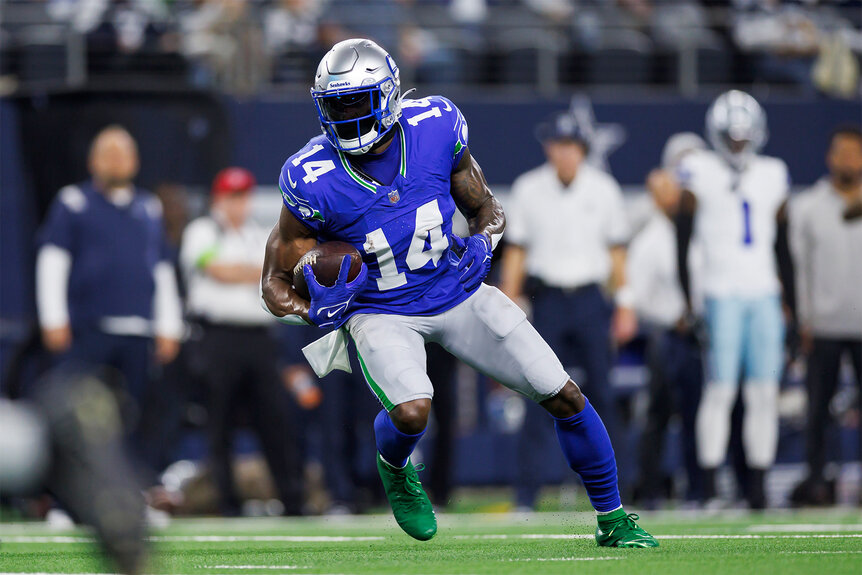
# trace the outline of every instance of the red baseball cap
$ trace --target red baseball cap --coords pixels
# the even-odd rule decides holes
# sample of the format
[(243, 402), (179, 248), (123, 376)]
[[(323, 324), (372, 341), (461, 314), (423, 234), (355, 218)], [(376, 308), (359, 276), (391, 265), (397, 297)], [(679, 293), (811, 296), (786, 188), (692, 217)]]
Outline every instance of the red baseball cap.
[(212, 186), (211, 193), (214, 198), (220, 197), (237, 193), (249, 193), (256, 185), (256, 181), (253, 175), (248, 170), (238, 167), (230, 167), (220, 171), (215, 177)]

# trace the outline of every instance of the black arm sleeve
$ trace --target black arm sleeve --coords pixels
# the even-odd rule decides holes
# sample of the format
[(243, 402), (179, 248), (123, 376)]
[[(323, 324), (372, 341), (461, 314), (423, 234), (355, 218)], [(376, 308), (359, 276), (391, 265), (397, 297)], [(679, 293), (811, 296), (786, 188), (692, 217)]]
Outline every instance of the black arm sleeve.
[(794, 266), (789, 244), (789, 222), (786, 216), (786, 206), (781, 208), (777, 220), (777, 232), (775, 244), (775, 251), (779, 278), (783, 288), (783, 302), (791, 312), (793, 318), (796, 318), (796, 302), (795, 285)]
[(688, 310), (692, 310), (692, 303), (690, 281), (690, 272), (688, 262), (688, 254), (690, 242), (693, 232), (694, 218), (694, 214), (688, 211), (680, 209), (674, 218), (674, 222), (677, 233), (677, 260), (679, 281), (685, 297), (686, 305)]

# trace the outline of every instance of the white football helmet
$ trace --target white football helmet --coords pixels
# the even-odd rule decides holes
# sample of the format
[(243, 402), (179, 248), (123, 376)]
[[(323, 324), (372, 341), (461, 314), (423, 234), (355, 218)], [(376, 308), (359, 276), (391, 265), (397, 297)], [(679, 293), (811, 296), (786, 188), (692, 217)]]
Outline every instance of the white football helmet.
[(765, 113), (756, 100), (747, 93), (737, 90), (731, 90), (720, 95), (709, 108), (706, 117), (706, 129), (708, 140), (715, 150), (737, 169), (743, 168), (752, 156), (758, 153), (766, 143), (768, 136)]
[(673, 135), (667, 140), (663, 149), (661, 157), (661, 162), (662, 168), (673, 171), (677, 169), (680, 163), (685, 156), (695, 151), (707, 149), (707, 144), (700, 136), (692, 132), (681, 132)]
[(350, 39), (338, 43), (324, 56), (318, 67), (311, 93), (317, 108), (322, 130), (332, 145), (343, 152), (354, 154), (364, 154), (394, 126), (401, 114), (401, 101), (400, 78), (398, 68), (390, 55), (373, 41), (365, 39)]

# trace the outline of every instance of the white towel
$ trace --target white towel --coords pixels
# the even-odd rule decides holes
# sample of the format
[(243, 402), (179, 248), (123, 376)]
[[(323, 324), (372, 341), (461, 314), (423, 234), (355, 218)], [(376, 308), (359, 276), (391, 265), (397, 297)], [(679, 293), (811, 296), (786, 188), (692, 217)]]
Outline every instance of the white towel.
[(304, 347), (302, 351), (317, 376), (322, 378), (334, 370), (338, 369), (352, 374), (350, 364), (345, 330), (341, 328), (334, 331)]

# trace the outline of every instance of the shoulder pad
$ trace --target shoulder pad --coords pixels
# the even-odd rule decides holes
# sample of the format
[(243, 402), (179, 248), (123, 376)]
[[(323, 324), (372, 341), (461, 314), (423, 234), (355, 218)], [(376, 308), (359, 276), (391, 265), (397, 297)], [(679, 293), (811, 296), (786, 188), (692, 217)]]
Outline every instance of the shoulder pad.
[(279, 179), (279, 188), (284, 204), (296, 215), (305, 220), (315, 220), (323, 223), (324, 218), (319, 208), (312, 186), (306, 185), (304, 179), (298, 174), (302, 173), (302, 160), (296, 162), (296, 158), (301, 158), (303, 154), (299, 154), (286, 161), (282, 168)]
[(412, 126), (421, 127), (425, 130), (432, 130), (451, 146), (452, 157), (458, 159), (463, 149), (468, 146), (469, 135), (467, 122), (457, 106), (444, 96), (433, 95), (424, 98), (412, 100), (403, 100), (403, 120)]
[[(422, 98), (414, 99), (405, 99), (402, 103), (402, 113), (411, 125), (417, 125), (421, 119), (433, 117), (440, 118), (453, 118), (449, 121), (454, 123), (460, 117), (463, 119), (459, 110), (450, 100), (442, 96), (434, 95)], [(419, 121), (410, 121), (415, 117)]]

